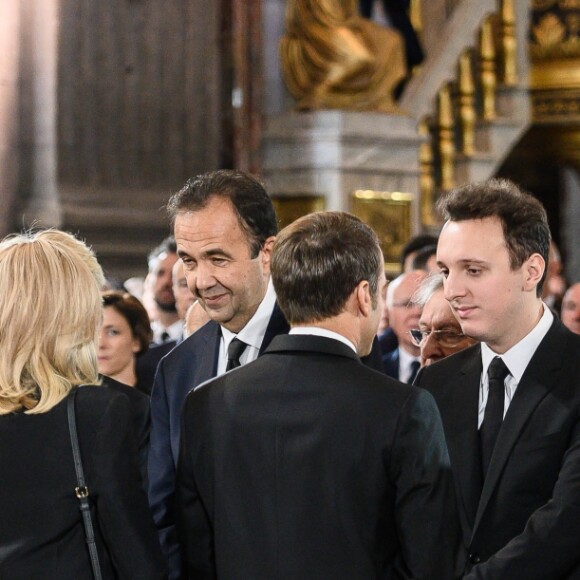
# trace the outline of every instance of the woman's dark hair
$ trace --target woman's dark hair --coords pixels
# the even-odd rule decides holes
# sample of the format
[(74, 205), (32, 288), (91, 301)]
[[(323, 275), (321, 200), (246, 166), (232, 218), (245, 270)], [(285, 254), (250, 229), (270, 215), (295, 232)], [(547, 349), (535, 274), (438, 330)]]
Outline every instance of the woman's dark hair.
[(107, 291), (102, 294), (102, 299), (103, 307), (111, 307), (126, 319), (131, 329), (133, 336), (139, 341), (140, 347), (139, 354), (144, 353), (148, 348), (153, 336), (148, 315), (146, 309), (138, 299), (129, 293), (117, 291)]

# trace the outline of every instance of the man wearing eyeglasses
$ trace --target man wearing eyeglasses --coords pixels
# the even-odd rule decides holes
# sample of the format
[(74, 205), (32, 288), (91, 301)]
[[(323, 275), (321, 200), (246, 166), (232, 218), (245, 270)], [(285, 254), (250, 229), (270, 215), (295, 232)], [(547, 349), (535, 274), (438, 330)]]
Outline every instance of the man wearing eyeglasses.
[(422, 308), (418, 328), (412, 329), (410, 333), (414, 343), (420, 348), (420, 357), (421, 367), (428, 366), (435, 362), (462, 350), (478, 342), (462, 333), (461, 327), (444, 296), (443, 275), (437, 274), (424, 279), (416, 293), (413, 302)]
[(420, 283), (427, 275), (422, 271), (410, 271), (399, 276), (388, 285), (386, 303), (389, 319), (389, 323), (398, 340), (399, 348), (383, 356), (383, 364), (386, 374), (407, 384), (412, 384), (415, 377), (420, 367), (420, 350), (411, 337), (410, 331), (417, 327), (418, 322), (421, 311), (420, 306), (413, 303), (412, 298)]

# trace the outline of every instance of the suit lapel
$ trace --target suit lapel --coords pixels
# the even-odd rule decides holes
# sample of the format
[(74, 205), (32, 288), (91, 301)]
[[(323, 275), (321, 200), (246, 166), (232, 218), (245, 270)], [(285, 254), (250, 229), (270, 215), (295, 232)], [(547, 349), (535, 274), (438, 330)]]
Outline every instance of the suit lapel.
[(481, 374), (481, 360), (480, 349), (476, 347), (460, 369), (452, 387), (452, 409), (454, 430), (448, 437), (449, 451), (455, 471), (467, 521), (468, 528), (472, 530), (480, 496), (482, 482), (480, 448), (478, 433), (478, 415), (479, 389)]
[(566, 347), (566, 336), (561, 330), (561, 323), (555, 319), (553, 324), (534, 354), (524, 373), (511, 402), (500, 430), (483, 487), (480, 503), (478, 507), (474, 530), (477, 528), (489, 501), (515, 445), (532, 414), (540, 403), (557, 382), (558, 378), (557, 370), (561, 367)]
[(197, 358), (197, 363), (194, 367), (196, 372), (192, 380), (193, 388), (217, 375), (217, 368), (221, 335), (220, 325), (212, 320), (206, 326), (207, 332), (204, 333), (202, 338), (204, 344), (197, 350), (192, 353), (192, 356)]
[(272, 340), (275, 336), (288, 333), (290, 329), (289, 325), (277, 303), (276, 303), (273, 310), (272, 315), (269, 322), (259, 351), (259, 355), (262, 355), (264, 351), (269, 345)]

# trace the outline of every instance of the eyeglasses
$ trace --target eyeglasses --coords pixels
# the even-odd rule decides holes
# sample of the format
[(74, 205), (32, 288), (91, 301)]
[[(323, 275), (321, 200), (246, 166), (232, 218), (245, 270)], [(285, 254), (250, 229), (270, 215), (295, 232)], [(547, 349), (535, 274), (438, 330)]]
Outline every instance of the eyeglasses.
[(442, 346), (452, 348), (458, 345), (466, 338), (465, 334), (447, 330), (427, 330), (413, 329), (409, 331), (413, 342), (416, 346), (420, 346), (427, 340), (430, 335), (433, 335), (434, 339)]

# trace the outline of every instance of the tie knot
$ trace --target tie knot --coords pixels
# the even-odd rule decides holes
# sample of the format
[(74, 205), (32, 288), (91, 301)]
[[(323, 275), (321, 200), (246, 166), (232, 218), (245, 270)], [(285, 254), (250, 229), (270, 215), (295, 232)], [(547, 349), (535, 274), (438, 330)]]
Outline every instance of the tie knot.
[(508, 374), (510, 374), (509, 370), (502, 359), (499, 357), (495, 357), (492, 361), (488, 369), (488, 376), (490, 381), (496, 381), (503, 382)]
[(247, 344), (235, 337), (230, 343), (228, 347), (228, 360), (226, 370), (230, 370), (239, 366), (240, 366), (240, 358), (245, 349)]

